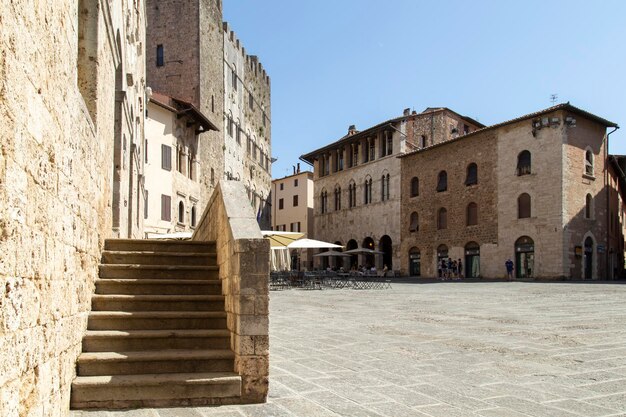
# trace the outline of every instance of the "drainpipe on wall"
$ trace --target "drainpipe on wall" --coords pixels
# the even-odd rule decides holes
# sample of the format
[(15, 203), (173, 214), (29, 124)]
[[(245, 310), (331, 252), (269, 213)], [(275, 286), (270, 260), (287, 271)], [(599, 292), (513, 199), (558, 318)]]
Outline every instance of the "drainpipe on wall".
[(605, 260), (605, 273), (607, 277), (611, 276), (613, 280), (612, 271), (609, 271), (609, 259), (610, 255), (609, 244), (610, 210), (610, 200), (609, 177), (608, 162), (608, 158), (609, 136), (617, 130), (619, 129), (619, 126), (615, 126), (614, 130), (606, 134), (605, 138), (606, 138), (604, 157), (605, 165), (605, 182), (604, 184), (606, 192), (606, 223), (605, 227), (606, 233)]

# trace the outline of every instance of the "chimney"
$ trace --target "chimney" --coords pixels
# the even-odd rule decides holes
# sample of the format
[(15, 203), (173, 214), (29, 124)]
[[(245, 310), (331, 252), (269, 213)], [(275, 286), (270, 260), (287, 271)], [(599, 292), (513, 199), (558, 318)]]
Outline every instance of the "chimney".
[(403, 112), (403, 116), (409, 116), (410, 114), (411, 109), (409, 108), (405, 108)]
[(356, 132), (356, 126), (354, 125), (350, 125), (348, 131), (348, 135), (351, 136), (355, 134)]
[(291, 167), (293, 168), (293, 173), (295, 176), (296, 172), (296, 168), (295, 165)]
[(414, 109), (411, 114), (414, 115), (418, 114), (417, 113)]
[(300, 171), (300, 163), (297, 163), (297, 172), (299, 175)]

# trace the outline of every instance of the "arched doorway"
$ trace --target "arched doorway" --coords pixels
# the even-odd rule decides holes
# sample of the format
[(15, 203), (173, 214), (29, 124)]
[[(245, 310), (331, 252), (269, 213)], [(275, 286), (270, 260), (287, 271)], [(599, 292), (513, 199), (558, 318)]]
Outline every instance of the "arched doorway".
[(530, 278), (534, 276), (534, 242), (530, 237), (524, 236), (518, 239), (515, 243), (516, 263), (515, 262), (516, 270), (516, 278)]
[(421, 255), (419, 249), (413, 246), (409, 251), (409, 276), (421, 276)]
[(474, 242), (470, 242), (465, 245), (465, 277), (470, 278), (478, 278), (480, 274), (480, 247), (478, 243)]
[(392, 270), (392, 240), (387, 234), (381, 237), (379, 244), (379, 250), (383, 252), (382, 258), (383, 262), (383, 267), (386, 265), (389, 270)]
[[(338, 269), (343, 267), (345, 270), (346, 266), (344, 264), (344, 259), (348, 259), (347, 258), (336, 256), (338, 257), (333, 257), (334, 261), (334, 265), (332, 265)], [(343, 246), (343, 244), (339, 241), (335, 241), (334, 244), (341, 246)], [(335, 249), (332, 249), (338, 252), (343, 252), (343, 248), (339, 248)]]
[(594, 243), (592, 237), (587, 237), (584, 242), (584, 279), (589, 280), (593, 278), (593, 263)]
[[(348, 250), (356, 249), (358, 248), (358, 244), (355, 239), (350, 239), (352, 240), (349, 240), (346, 246), (347, 251)], [(350, 269), (355, 268), (358, 266), (358, 255), (351, 255), (350, 262)]]
[(437, 268), (439, 278), (443, 278), (442, 269), (442, 263), (444, 260), (447, 264), (448, 256), (448, 247), (443, 244), (438, 246), (437, 251), (437, 261), (436, 270)]
[[(371, 237), (366, 237), (363, 241), (362, 247), (368, 249), (375, 250), (375, 246), (374, 241)], [(365, 255), (364, 258), (364, 266), (368, 268), (368, 269), (375, 265), (375, 257), (372, 255)]]

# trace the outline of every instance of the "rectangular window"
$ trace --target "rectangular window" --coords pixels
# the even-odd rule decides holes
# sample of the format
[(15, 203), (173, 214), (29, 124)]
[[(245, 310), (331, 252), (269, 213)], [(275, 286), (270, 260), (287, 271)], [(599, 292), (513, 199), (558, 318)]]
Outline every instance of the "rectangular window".
[(284, 199), (282, 198), (280, 199), (279, 200), (279, 210), (282, 210), (284, 207)]
[(171, 196), (161, 194), (161, 220), (166, 221), (171, 221)]
[(294, 179), (294, 187), (298, 187), (298, 179)]
[(252, 93), (249, 93), (249, 106), (250, 110), (253, 110), (254, 101)]
[(164, 51), (163, 46), (164, 45), (161, 44), (157, 45), (156, 56), (156, 63), (157, 67), (160, 67), (164, 65)]
[(300, 232), (301, 232), (301, 222), (297, 222), (297, 230), (295, 231)]
[(144, 153), (145, 163), (148, 163), (148, 141), (146, 138), (144, 146)]
[(169, 171), (171, 171), (171, 147), (167, 145), (163, 144), (162, 145), (162, 169)]
[(370, 161), (374, 160), (375, 158), (375, 140), (373, 137), (370, 141), (369, 147), (370, 153), (369, 157)]
[(284, 190), (284, 183), (280, 183), (280, 190)]
[(297, 207), (298, 205), (298, 195), (294, 195), (293, 198), (293, 207)]
[(238, 84), (237, 77), (236, 68), (233, 68), (232, 71), (232, 84), (234, 91), (237, 91)]

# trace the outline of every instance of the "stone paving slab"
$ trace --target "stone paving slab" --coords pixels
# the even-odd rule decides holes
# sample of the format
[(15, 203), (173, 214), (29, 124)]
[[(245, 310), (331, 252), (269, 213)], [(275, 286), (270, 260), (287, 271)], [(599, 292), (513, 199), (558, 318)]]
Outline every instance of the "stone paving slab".
[(626, 285), (594, 283), (460, 283), (394, 284), (392, 290), (366, 290), (280, 291), (270, 293), (270, 390), (267, 404), (258, 405), (113, 411), (72, 412), (72, 417), (243, 417), (281, 416), (454, 417), (458, 416), (507, 417), (613, 417), (626, 416)]

